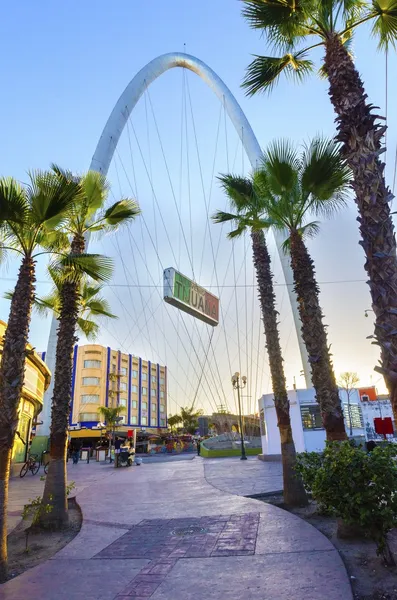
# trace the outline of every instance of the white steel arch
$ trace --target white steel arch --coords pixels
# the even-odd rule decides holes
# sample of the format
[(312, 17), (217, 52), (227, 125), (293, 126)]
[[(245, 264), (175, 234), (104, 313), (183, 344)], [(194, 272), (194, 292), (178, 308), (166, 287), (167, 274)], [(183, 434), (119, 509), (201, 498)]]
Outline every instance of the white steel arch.
[[(253, 169), (259, 165), (262, 156), (262, 152), (257, 139), (246, 117), (237, 101), (229, 89), (214, 71), (202, 61), (191, 55), (173, 52), (162, 55), (154, 59), (139, 71), (123, 91), (114, 107), (104, 128), (91, 161), (90, 170), (95, 170), (106, 176), (118, 142), (130, 115), (133, 109), (149, 85), (167, 70), (177, 67), (185, 68), (197, 74), (213, 91), (222, 103), (240, 138)], [(301, 336), (299, 316), (293, 284), (292, 271), (288, 260), (285, 256), (281, 247), (286, 237), (280, 232), (274, 232), (279, 255), (293, 313), (294, 321), (299, 344), (306, 386), (311, 388), (310, 368), (306, 349)], [(57, 321), (53, 319), (47, 351), (46, 361), (51, 371), (54, 372), (55, 362), (55, 351), (57, 335)], [(43, 424), (40, 428), (39, 435), (48, 435), (50, 419), (50, 406), (52, 394), (52, 384), (46, 394), (42, 416)]]

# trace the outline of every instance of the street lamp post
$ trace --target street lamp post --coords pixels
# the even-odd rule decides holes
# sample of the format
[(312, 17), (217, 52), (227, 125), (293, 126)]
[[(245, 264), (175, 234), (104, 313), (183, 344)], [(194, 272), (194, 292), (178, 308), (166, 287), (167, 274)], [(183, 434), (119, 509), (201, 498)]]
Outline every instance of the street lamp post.
[(241, 380), (242, 382), (240, 385), (240, 375), (237, 371), (232, 377), (232, 384), (234, 389), (237, 390), (239, 415), (240, 427), (241, 451), (241, 460), (247, 460), (245, 449), (243, 430), (243, 425), (241, 405), (240, 390), (244, 388), (246, 385), (247, 380), (246, 376), (242, 376)]

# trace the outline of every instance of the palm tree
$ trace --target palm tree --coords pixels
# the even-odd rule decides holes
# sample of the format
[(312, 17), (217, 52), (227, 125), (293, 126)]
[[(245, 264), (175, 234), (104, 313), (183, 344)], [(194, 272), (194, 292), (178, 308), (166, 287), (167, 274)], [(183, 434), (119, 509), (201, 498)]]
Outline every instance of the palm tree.
[(339, 148), (334, 142), (316, 138), (300, 152), (288, 141), (274, 142), (265, 153), (262, 165), (254, 176), (264, 205), (264, 209), (273, 226), (280, 229), (287, 229), (289, 236), (288, 243), (302, 329), (302, 336), (308, 352), (311, 369), (312, 381), (315, 390), (328, 440), (334, 441), (347, 439), (338, 387), (336, 383), (321, 307), (319, 301), (319, 290), (315, 275), (314, 264), (305, 244), (305, 238), (314, 236), (319, 230), (318, 221), (307, 221), (310, 216), (317, 215), (329, 216), (345, 203), (351, 174), (339, 152)]
[(194, 403), (189, 407), (181, 407), (181, 412), (180, 414), (182, 423), (184, 430), (188, 433), (194, 433), (197, 427), (197, 418), (203, 414), (203, 409), (194, 409)]
[[(99, 408), (99, 412), (103, 417), (104, 421), (107, 427), (111, 428), (112, 434), (112, 444), (114, 447), (115, 436), (115, 432), (120, 420), (120, 414), (125, 408), (121, 406), (113, 407), (106, 407), (102, 406)], [(115, 460), (115, 467), (117, 464)]]
[(274, 401), (280, 434), (283, 471), (283, 478), (284, 500), (287, 505), (300, 505), (307, 502), (306, 495), (301, 480), (295, 472), (296, 453), (290, 418), (290, 410), (283, 365), (283, 361), (278, 328), (278, 313), (276, 308), (270, 257), (264, 233), (263, 228), (269, 225), (263, 217), (264, 207), (255, 182), (255, 176), (251, 179), (230, 175), (224, 175), (219, 178), (223, 188), (230, 201), (234, 213), (217, 212), (213, 218), (216, 223), (231, 221), (236, 225), (236, 229), (229, 233), (228, 237), (232, 239), (242, 234), (248, 230), (251, 235), (254, 265), (255, 267), (263, 322), (274, 396)]
[(65, 212), (74, 200), (79, 187), (72, 181), (62, 181), (50, 172), (31, 172), (29, 176), (29, 184), (22, 186), (14, 180), (5, 178), (0, 179), (0, 254), (4, 255), (8, 251), (17, 253), (21, 260), (18, 276), (10, 308), (9, 318), (4, 340), (0, 371), (0, 583), (7, 578), (7, 549), (6, 545), (7, 525), (8, 485), (12, 451), (18, 420), (18, 410), (24, 378), (26, 353), (31, 315), (31, 309), (35, 294), (36, 257), (40, 254), (61, 248), (65, 241), (61, 231)]
[[(89, 340), (95, 341), (99, 333), (100, 327), (96, 320), (99, 317), (117, 319), (117, 316), (111, 313), (109, 303), (101, 294), (103, 289), (103, 285), (91, 282), (85, 277), (81, 282), (81, 287), (79, 297), (79, 314), (77, 322), (77, 330)], [(53, 312), (58, 320), (60, 313), (62, 284), (57, 278), (54, 282), (54, 289), (49, 295), (41, 297), (36, 297), (33, 306), (38, 313), (43, 316), (47, 316), (49, 312)], [(10, 294), (6, 294), (6, 298), (10, 298)]]
[(361, 241), (366, 257), (365, 268), (367, 272), (375, 318), (375, 339), (381, 350), (381, 366), (374, 368), (383, 375), (390, 394), (395, 420), (397, 415), (397, 314), (394, 308), (397, 304), (397, 269), (396, 244), (390, 206), (393, 197), (384, 180), (384, 163), (379, 159), (383, 151), (382, 139), (387, 127), (379, 124), (378, 116), (368, 101), (362, 81), (353, 61), (349, 48), (355, 28), (366, 22), (372, 22), (372, 33), (378, 40), (380, 48), (387, 51), (390, 45), (395, 46), (397, 38), (397, 0), (372, 1), (364, 0), (331, 0), (325, 4), (323, 0), (296, 0), (292, 3), (281, 0), (242, 0), (244, 4), (243, 14), (253, 28), (260, 29), (276, 52), (285, 53), (281, 57), (257, 56), (248, 67), (244, 85), (250, 95), (263, 90), (271, 90), (281, 74), (300, 81), (314, 70), (314, 63), (308, 59), (308, 52), (317, 47), (325, 47), (325, 57), (320, 72), (328, 78), (329, 95), (337, 117), (338, 139), (342, 144), (342, 150), (353, 175), (353, 187), (359, 214)]
[(168, 418), (168, 425), (172, 431), (178, 427), (176, 426), (182, 423), (182, 418), (180, 415), (176, 414), (174, 415), (170, 415)]
[[(81, 275), (76, 275), (76, 270), (69, 272), (67, 260), (63, 260), (59, 269), (53, 272), (61, 281), (61, 293), (59, 309), (59, 322), (51, 416), (50, 445), (50, 462), (43, 495), (43, 504), (52, 503), (52, 511), (43, 515), (41, 521), (42, 525), (53, 529), (62, 527), (68, 520), (66, 485), (67, 478), (66, 467), (66, 455), (68, 422), (71, 399), (71, 386), (73, 361), (72, 356), (79, 316), (79, 298), (81, 286)], [(93, 233), (100, 233), (114, 231), (121, 225), (130, 222), (140, 213), (138, 205), (131, 199), (121, 199), (105, 210), (104, 205), (107, 199), (109, 188), (105, 178), (99, 173), (92, 171), (79, 178), (53, 164), (53, 171), (61, 182), (78, 180), (82, 190), (80, 197), (69, 212), (65, 229), (71, 238), (70, 257), (74, 264), (81, 261), (87, 274), (93, 279), (104, 281), (111, 277), (112, 269), (109, 260), (96, 255), (96, 265), (91, 258), (92, 270), (88, 273), (87, 264), (89, 255), (84, 254), (86, 242), (85, 237)]]

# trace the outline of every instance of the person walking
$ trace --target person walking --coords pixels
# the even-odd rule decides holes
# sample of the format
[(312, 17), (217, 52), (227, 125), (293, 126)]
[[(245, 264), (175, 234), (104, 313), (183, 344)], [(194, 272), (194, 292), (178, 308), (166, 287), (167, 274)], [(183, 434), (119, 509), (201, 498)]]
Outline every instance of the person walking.
[(197, 447), (197, 455), (200, 456), (201, 446), (201, 442), (200, 438), (198, 438), (196, 443)]

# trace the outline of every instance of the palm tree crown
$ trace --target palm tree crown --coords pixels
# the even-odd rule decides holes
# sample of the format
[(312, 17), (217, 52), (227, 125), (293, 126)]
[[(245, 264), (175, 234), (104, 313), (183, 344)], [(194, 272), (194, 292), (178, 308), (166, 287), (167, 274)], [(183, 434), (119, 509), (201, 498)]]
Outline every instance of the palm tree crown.
[[(81, 283), (79, 299), (79, 315), (77, 325), (81, 333), (89, 340), (95, 340), (98, 335), (100, 327), (96, 320), (99, 317), (117, 319), (117, 316), (110, 312), (110, 306), (108, 302), (101, 294), (104, 285), (92, 283), (85, 278)], [(34, 307), (39, 314), (46, 315), (52, 311), (58, 319), (60, 315), (61, 305), (61, 295), (62, 285), (59, 280), (54, 282), (54, 288), (48, 295), (40, 297), (36, 297)]]
[(302, 237), (315, 235), (319, 228), (318, 222), (309, 220), (313, 216), (329, 216), (339, 208), (345, 205), (348, 195), (348, 188), (351, 178), (350, 171), (340, 153), (339, 147), (335, 142), (318, 137), (300, 151), (287, 140), (275, 141), (264, 154), (262, 166), (254, 175), (255, 185), (261, 197), (262, 209), (267, 216), (269, 224), (277, 228), (298, 232)]
[[(363, 0), (329, 0), (325, 2), (321, 0), (242, 0), (244, 5), (243, 14), (253, 28), (263, 30), (270, 45), (276, 51), (280, 52), (282, 56), (256, 56), (249, 66), (243, 85), (249, 94), (272, 88), (283, 72), (287, 77), (300, 81), (315, 70), (314, 62), (308, 58), (310, 50), (326, 44), (329, 39), (337, 36), (343, 45), (348, 49), (355, 29), (360, 25), (368, 21), (372, 21), (372, 34), (376, 37), (381, 48), (385, 48), (389, 45), (395, 45), (397, 38), (397, 0), (374, 0), (370, 2)], [(314, 43), (306, 45), (311, 39)]]

